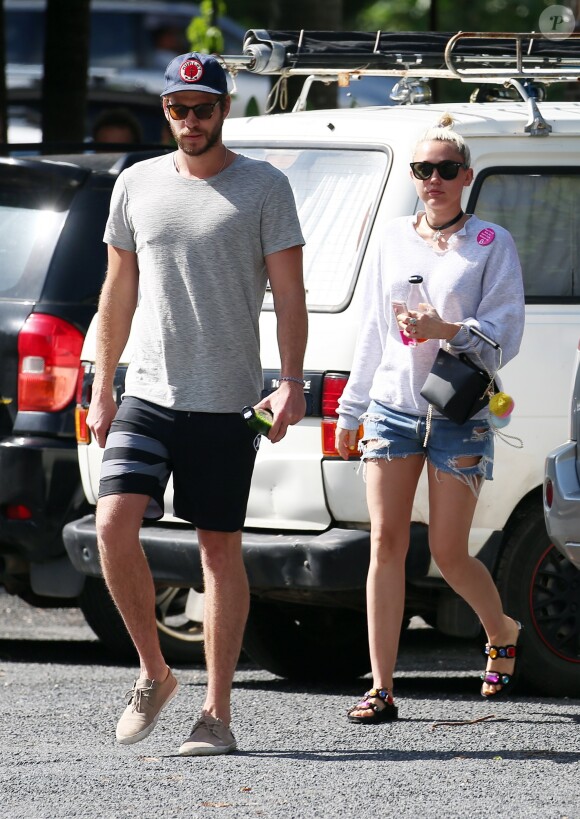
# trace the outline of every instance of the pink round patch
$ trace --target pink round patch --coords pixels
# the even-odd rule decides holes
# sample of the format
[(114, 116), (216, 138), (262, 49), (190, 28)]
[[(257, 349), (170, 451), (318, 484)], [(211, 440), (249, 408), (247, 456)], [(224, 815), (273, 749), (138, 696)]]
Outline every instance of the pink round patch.
[(485, 246), (490, 244), (494, 241), (495, 237), (495, 231), (491, 228), (485, 228), (480, 231), (477, 237), (477, 241), (479, 245)]

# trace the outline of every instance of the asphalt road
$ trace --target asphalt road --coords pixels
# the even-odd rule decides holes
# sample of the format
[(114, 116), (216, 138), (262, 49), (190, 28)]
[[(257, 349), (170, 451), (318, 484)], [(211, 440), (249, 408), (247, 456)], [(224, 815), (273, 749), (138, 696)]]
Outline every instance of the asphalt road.
[(309, 688), (280, 679), (248, 664), (240, 664), (235, 678), (233, 727), (241, 750), (222, 758), (180, 758), (176, 748), (187, 735), (202, 702), (206, 675), (203, 666), (174, 668), (182, 688), (148, 740), (133, 746), (116, 746), (114, 739), (115, 722), (124, 705), (123, 693), (132, 686), (134, 669), (111, 660), (76, 610), (37, 611), (0, 591), (0, 815), (1, 819), (137, 818), (314, 819), (379, 819), (383, 817), (452, 818), (580, 817), (580, 699), (549, 699), (522, 695), (490, 704), (479, 696), (477, 676), (482, 667), (477, 645), (443, 638), (425, 627), (409, 631), (401, 651), (397, 681), (398, 723), (380, 726), (351, 726), (345, 719), (346, 710), (364, 690), (366, 683)]

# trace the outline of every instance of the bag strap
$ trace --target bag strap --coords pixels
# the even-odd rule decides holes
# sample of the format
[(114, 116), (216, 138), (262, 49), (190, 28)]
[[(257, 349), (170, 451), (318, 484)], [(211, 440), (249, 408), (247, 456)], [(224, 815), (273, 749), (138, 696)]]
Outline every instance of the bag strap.
[[(491, 374), (482, 360), (476, 349), (472, 352), (485, 373), (489, 376), (490, 380), (487, 390), (493, 387), (494, 380), (502, 366), (502, 349), (500, 345), (478, 329), (469, 325), (462, 324), (461, 327), (469, 336), (470, 333), (480, 338), (493, 347), (498, 353), (498, 363), (493, 374)], [(449, 352), (449, 342), (447, 342), (447, 348)]]
[(426, 431), (423, 442), (422, 446), (425, 448), (429, 439), (431, 430), (432, 421), (433, 405), (429, 402), (428, 409), (426, 419)]
[(517, 436), (511, 435), (504, 432), (503, 430), (493, 426), (493, 424), (490, 424), (490, 427), (494, 435), (496, 436), (508, 445), (518, 449), (522, 449), (524, 445), (523, 441)]

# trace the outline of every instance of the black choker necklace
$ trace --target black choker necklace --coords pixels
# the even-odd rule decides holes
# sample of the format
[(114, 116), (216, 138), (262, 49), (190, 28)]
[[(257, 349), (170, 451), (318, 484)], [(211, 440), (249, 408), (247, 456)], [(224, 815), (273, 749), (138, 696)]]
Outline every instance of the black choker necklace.
[(434, 241), (438, 241), (442, 238), (442, 231), (452, 226), (458, 222), (462, 218), (464, 214), (463, 210), (460, 210), (458, 214), (452, 219), (446, 223), (439, 226), (435, 226), (430, 224), (428, 220), (426, 213), (425, 216), (425, 220), (427, 225), (434, 233), (433, 237), (432, 237)]

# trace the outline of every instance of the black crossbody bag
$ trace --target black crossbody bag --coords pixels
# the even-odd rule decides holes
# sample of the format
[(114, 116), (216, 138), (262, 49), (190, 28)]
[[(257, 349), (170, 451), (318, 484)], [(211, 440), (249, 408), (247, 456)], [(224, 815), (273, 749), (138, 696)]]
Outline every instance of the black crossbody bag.
[[(455, 356), (445, 349), (441, 348), (438, 353), (420, 394), (429, 402), (431, 415), (431, 407), (455, 423), (463, 424), (488, 404), (491, 396), (497, 391), (494, 376), (487, 372), (484, 367), (480, 366), (464, 353)], [(479, 337), (499, 351), (499, 359), (498, 370), (501, 363), (501, 346), (472, 326), (462, 325), (470, 332)]]

